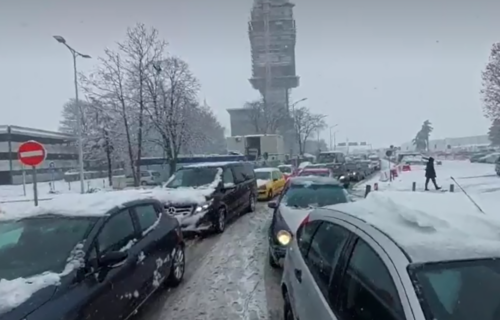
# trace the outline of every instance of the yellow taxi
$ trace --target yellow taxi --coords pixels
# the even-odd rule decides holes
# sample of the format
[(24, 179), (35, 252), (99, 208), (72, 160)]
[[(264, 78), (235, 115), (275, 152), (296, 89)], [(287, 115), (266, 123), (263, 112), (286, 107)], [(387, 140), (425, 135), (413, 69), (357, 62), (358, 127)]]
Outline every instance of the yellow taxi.
[(282, 173), (278, 168), (259, 168), (255, 170), (255, 175), (257, 180), (258, 192), (258, 200), (270, 200), (274, 198), (278, 194), (282, 191), (285, 185), (286, 181), (285, 177)]

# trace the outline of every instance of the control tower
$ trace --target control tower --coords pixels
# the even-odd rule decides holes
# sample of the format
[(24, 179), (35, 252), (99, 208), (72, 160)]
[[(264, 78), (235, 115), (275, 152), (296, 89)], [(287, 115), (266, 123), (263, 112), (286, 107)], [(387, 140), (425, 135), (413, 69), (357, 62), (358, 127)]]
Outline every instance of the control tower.
[(299, 86), (299, 78), (296, 74), (295, 61), (296, 29), (293, 13), (294, 4), (286, 0), (254, 0), (254, 4), (251, 13), (251, 17), (248, 25), (251, 48), (252, 66), (252, 78), (249, 80), (254, 89), (259, 90), (267, 107), (282, 107), (289, 108), (289, 94), (291, 89)]

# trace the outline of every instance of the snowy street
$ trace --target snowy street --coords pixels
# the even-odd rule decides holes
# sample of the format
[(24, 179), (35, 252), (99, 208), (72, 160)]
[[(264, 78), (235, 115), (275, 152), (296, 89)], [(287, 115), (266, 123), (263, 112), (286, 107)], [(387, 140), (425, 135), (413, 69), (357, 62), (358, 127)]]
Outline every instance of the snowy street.
[(247, 214), (233, 222), (222, 235), (210, 236), (200, 241), (188, 241), (189, 247), (187, 251), (187, 268), (184, 281), (178, 288), (157, 293), (159, 298), (151, 299), (149, 304), (143, 308), (137, 317), (138, 320), (197, 319), (230, 319), (235, 320), (282, 319), (282, 304), (280, 289), (281, 272), (271, 269), (267, 260), (267, 230), (272, 214), (265, 203), (258, 203), (256, 212)]

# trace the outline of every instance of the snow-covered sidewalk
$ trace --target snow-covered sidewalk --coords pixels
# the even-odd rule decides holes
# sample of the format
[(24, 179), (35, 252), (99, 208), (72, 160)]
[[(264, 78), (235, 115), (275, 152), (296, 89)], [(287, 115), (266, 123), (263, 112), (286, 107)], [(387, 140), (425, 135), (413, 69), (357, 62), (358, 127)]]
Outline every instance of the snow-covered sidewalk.
[(214, 319), (251, 320), (268, 319), (268, 312), (266, 298), (266, 286), (264, 272), (267, 249), (266, 229), (272, 216), (267, 209), (259, 206), (257, 212), (246, 215), (240, 218), (223, 233), (217, 243), (207, 255), (193, 276), (178, 289), (167, 301), (160, 319), (184, 319), (197, 320)]

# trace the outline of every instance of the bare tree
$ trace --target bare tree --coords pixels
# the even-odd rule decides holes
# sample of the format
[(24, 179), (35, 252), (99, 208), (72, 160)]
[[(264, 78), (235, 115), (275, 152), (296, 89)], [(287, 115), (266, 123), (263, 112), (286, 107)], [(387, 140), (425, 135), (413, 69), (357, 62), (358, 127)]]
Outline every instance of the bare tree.
[(156, 128), (163, 141), (165, 149), (169, 151), (170, 167), (171, 172), (175, 171), (177, 160), (181, 149), (186, 142), (195, 138), (202, 138), (194, 136), (194, 131), (189, 128), (195, 125), (194, 116), (198, 106), (196, 102), (197, 96), (200, 86), (198, 81), (191, 72), (187, 63), (178, 57), (170, 57), (160, 62), (154, 69), (157, 74), (153, 81), (148, 81), (148, 87), (151, 98), (151, 102), (147, 110), (151, 122)]
[(262, 100), (256, 100), (246, 103), (244, 107), (250, 110), (249, 115), (249, 119), (253, 126), (256, 132), (260, 134), (273, 134), (277, 132), (283, 125), (287, 118), (288, 113), (285, 107), (278, 104), (274, 104), (266, 103)]
[(326, 127), (326, 123), (325, 120), (326, 116), (321, 114), (315, 114), (311, 113), (307, 107), (300, 107), (292, 110), (292, 117), (294, 125), (294, 129), (299, 147), (299, 152), (301, 155), (304, 153), (307, 141), (314, 132), (318, 132)]

